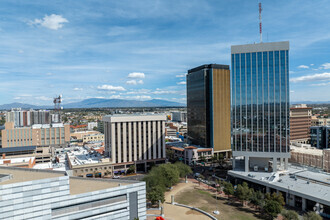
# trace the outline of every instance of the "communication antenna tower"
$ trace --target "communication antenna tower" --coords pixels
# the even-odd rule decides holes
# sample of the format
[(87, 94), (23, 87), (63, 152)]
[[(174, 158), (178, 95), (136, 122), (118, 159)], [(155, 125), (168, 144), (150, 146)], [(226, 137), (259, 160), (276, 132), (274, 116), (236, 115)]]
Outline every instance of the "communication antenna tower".
[(60, 96), (54, 98), (53, 101), (54, 105), (54, 109), (57, 113), (58, 112), (61, 110), (61, 105), (60, 107), (62, 100), (62, 95), (58, 95)]
[(261, 17), (262, 7), (261, 2), (259, 2), (259, 24), (260, 38), (260, 43), (262, 43), (262, 15)]

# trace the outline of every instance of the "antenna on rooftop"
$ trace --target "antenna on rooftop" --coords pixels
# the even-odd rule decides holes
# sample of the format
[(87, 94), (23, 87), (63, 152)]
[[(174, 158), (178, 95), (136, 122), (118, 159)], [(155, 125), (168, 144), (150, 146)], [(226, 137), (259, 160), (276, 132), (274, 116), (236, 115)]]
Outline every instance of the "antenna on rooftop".
[(262, 43), (262, 15), (261, 17), (262, 7), (261, 2), (259, 2), (259, 24), (260, 38), (260, 43)]
[(62, 99), (62, 95), (58, 95), (60, 96), (54, 98), (53, 100), (54, 106), (54, 110), (58, 112), (59, 112), (61, 108), (60, 104), (61, 106)]

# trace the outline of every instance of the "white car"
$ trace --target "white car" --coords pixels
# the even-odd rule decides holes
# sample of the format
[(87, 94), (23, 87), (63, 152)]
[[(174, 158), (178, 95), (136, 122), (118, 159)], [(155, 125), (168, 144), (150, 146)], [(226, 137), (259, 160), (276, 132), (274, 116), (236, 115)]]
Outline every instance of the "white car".
[(114, 179), (119, 179), (121, 177), (119, 176), (114, 175), (113, 178)]

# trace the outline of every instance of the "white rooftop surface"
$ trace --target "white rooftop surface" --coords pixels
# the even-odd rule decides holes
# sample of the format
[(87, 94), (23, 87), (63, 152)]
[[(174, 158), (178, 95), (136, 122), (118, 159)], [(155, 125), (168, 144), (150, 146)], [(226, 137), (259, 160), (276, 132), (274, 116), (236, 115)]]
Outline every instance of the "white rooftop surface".
[(89, 153), (86, 149), (82, 148), (78, 148), (73, 151), (69, 152), (68, 151), (69, 160), (70, 160), (72, 165), (74, 166), (88, 164), (98, 163), (101, 161), (102, 157), (103, 156), (96, 152), (95, 152), (92, 154)]
[(19, 158), (14, 158), (0, 159), (0, 164), (4, 164), (4, 161), (6, 161), (10, 160), (10, 164), (21, 163), (26, 163), (30, 161), (31, 158), (32, 162), (35, 158), (36, 157), (23, 157)]
[(320, 156), (324, 155), (323, 154), (323, 150), (310, 147), (311, 148), (300, 147), (292, 146), (291, 144), (290, 149), (291, 151), (299, 153), (310, 154)]
[[(280, 176), (281, 181), (275, 181), (273, 182), (268, 179), (273, 173), (259, 172), (248, 172), (232, 170), (228, 172), (230, 175), (256, 183), (286, 192), (290, 189), (290, 193), (292, 193), (305, 198), (311, 198), (315, 201), (321, 202), (322, 204), (330, 206), (330, 174), (324, 173), (319, 173), (300, 168), (290, 166), (288, 171), (280, 171), (279, 173), (283, 172), (286, 175)], [(295, 174), (296, 178), (293, 177)], [(247, 175), (252, 175), (252, 177)], [(291, 174), (291, 178), (289, 174)]]
[(46, 163), (39, 163), (34, 166), (33, 169), (49, 169), (59, 171), (65, 171), (69, 169), (64, 163), (58, 163), (54, 164), (50, 162)]

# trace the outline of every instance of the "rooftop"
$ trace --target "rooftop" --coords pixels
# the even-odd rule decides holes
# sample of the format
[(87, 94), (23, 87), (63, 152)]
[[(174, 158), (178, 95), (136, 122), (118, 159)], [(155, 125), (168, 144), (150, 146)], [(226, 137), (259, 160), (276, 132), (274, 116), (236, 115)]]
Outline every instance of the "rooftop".
[(118, 187), (120, 183), (121, 186), (125, 185), (129, 185), (135, 182), (130, 181), (126, 181), (109, 179), (98, 179), (88, 178), (70, 177), (70, 194), (72, 195), (101, 190), (109, 188)]
[(2, 167), (0, 165), (0, 174), (3, 174), (12, 175), (12, 178), (3, 182), (0, 182), (0, 185), (4, 185), (22, 182), (37, 180), (50, 178), (54, 178), (62, 176), (65, 176), (65, 172), (56, 171), (42, 170), (30, 169), (26, 168), (22, 168)]
[[(63, 176), (67, 176), (65, 172), (58, 171), (44, 170), (39, 170), (24, 168), (20, 168), (0, 167), (0, 185), (4, 185), (43, 179), (54, 178)], [(70, 194), (72, 195), (85, 193), (100, 190), (137, 183), (139, 181), (127, 180), (101, 179), (86, 178), (76, 177), (69, 177), (70, 189)]]
[(237, 170), (233, 170), (229, 171), (229, 175), (267, 186), (286, 192), (289, 190), (293, 193), (302, 195), (307, 198), (312, 198), (313, 200), (321, 202), (323, 204), (330, 205), (330, 174), (308, 170), (306, 168), (291, 166), (290, 165), (287, 171), (278, 172), (278, 174), (282, 173), (276, 181), (271, 181), (272, 173), (262, 172), (252, 172), (254, 171), (246, 172)]
[(68, 158), (73, 166), (89, 164), (99, 163), (103, 157), (97, 152), (96, 151), (90, 152), (84, 148), (76, 148), (73, 150), (68, 152)]
[(206, 64), (190, 69), (189, 71), (188, 69), (188, 74), (194, 72), (204, 69), (222, 69), (229, 70), (229, 65), (215, 64)]

